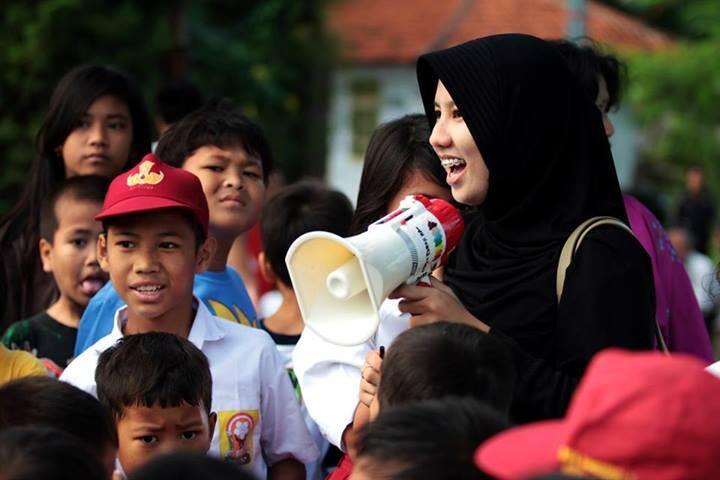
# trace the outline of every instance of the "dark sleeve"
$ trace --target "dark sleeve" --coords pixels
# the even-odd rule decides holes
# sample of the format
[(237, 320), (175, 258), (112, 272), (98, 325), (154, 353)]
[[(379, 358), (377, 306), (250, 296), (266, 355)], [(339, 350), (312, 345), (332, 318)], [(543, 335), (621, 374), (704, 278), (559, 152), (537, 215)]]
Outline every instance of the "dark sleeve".
[(512, 411), (515, 420), (520, 422), (559, 417), (564, 414), (573, 393), (592, 356), (606, 347), (617, 347), (634, 350), (652, 349), (655, 304), (652, 272), (649, 258), (638, 241), (623, 230), (612, 227), (598, 227), (585, 238), (567, 272), (563, 296), (558, 308), (552, 358), (547, 360), (537, 359), (524, 352), (512, 339), (498, 332), (493, 332), (512, 350), (518, 375)]

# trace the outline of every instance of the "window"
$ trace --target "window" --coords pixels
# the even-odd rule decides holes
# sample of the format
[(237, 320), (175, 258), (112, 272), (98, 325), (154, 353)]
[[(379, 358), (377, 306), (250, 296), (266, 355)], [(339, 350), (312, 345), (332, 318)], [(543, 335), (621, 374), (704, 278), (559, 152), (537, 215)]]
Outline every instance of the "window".
[(351, 97), (352, 158), (358, 161), (362, 161), (371, 136), (378, 122), (379, 98), (379, 83), (377, 79), (373, 78), (354, 79), (351, 84)]

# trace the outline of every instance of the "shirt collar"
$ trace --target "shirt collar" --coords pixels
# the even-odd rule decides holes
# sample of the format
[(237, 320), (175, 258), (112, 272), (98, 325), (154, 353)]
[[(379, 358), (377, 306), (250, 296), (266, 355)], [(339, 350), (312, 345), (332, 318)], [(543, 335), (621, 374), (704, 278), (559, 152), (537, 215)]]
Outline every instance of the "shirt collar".
[[(220, 320), (212, 314), (206, 306), (198, 297), (194, 296), (193, 306), (196, 310), (196, 314), (188, 336), (188, 340), (201, 350), (205, 341), (216, 341), (224, 337), (225, 333), (220, 324), (224, 320)], [(125, 325), (127, 321), (127, 304), (116, 311), (111, 333), (106, 337), (112, 345), (123, 336), (122, 329)], [(104, 350), (103, 346), (98, 346)]]

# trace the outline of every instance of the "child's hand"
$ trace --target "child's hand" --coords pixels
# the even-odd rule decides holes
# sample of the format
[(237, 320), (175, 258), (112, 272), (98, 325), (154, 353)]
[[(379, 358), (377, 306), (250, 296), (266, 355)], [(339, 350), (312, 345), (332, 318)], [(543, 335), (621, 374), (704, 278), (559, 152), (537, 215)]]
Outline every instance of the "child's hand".
[(369, 408), (377, 392), (377, 387), (380, 381), (382, 360), (378, 352), (373, 350), (369, 352), (366, 357), (365, 363), (361, 370), (360, 393), (360, 403)]
[(399, 310), (404, 313), (408, 313), (412, 315), (410, 322), (411, 327), (445, 321), (468, 324), (485, 332), (489, 331), (490, 327), (476, 318), (465, 308), (451, 289), (446, 285), (434, 277), (430, 277), (432, 286), (403, 285), (391, 293), (389, 298), (401, 298), (399, 305)]

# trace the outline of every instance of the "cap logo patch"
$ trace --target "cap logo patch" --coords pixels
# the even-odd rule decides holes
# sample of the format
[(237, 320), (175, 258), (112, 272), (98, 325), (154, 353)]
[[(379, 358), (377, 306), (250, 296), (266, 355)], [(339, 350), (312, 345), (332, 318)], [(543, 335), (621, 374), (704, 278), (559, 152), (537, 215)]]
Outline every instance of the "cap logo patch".
[(151, 169), (155, 163), (146, 159), (139, 166), (139, 172), (128, 176), (127, 181), (127, 186), (144, 185), (155, 185), (159, 183), (164, 179), (164, 172), (151, 172)]

